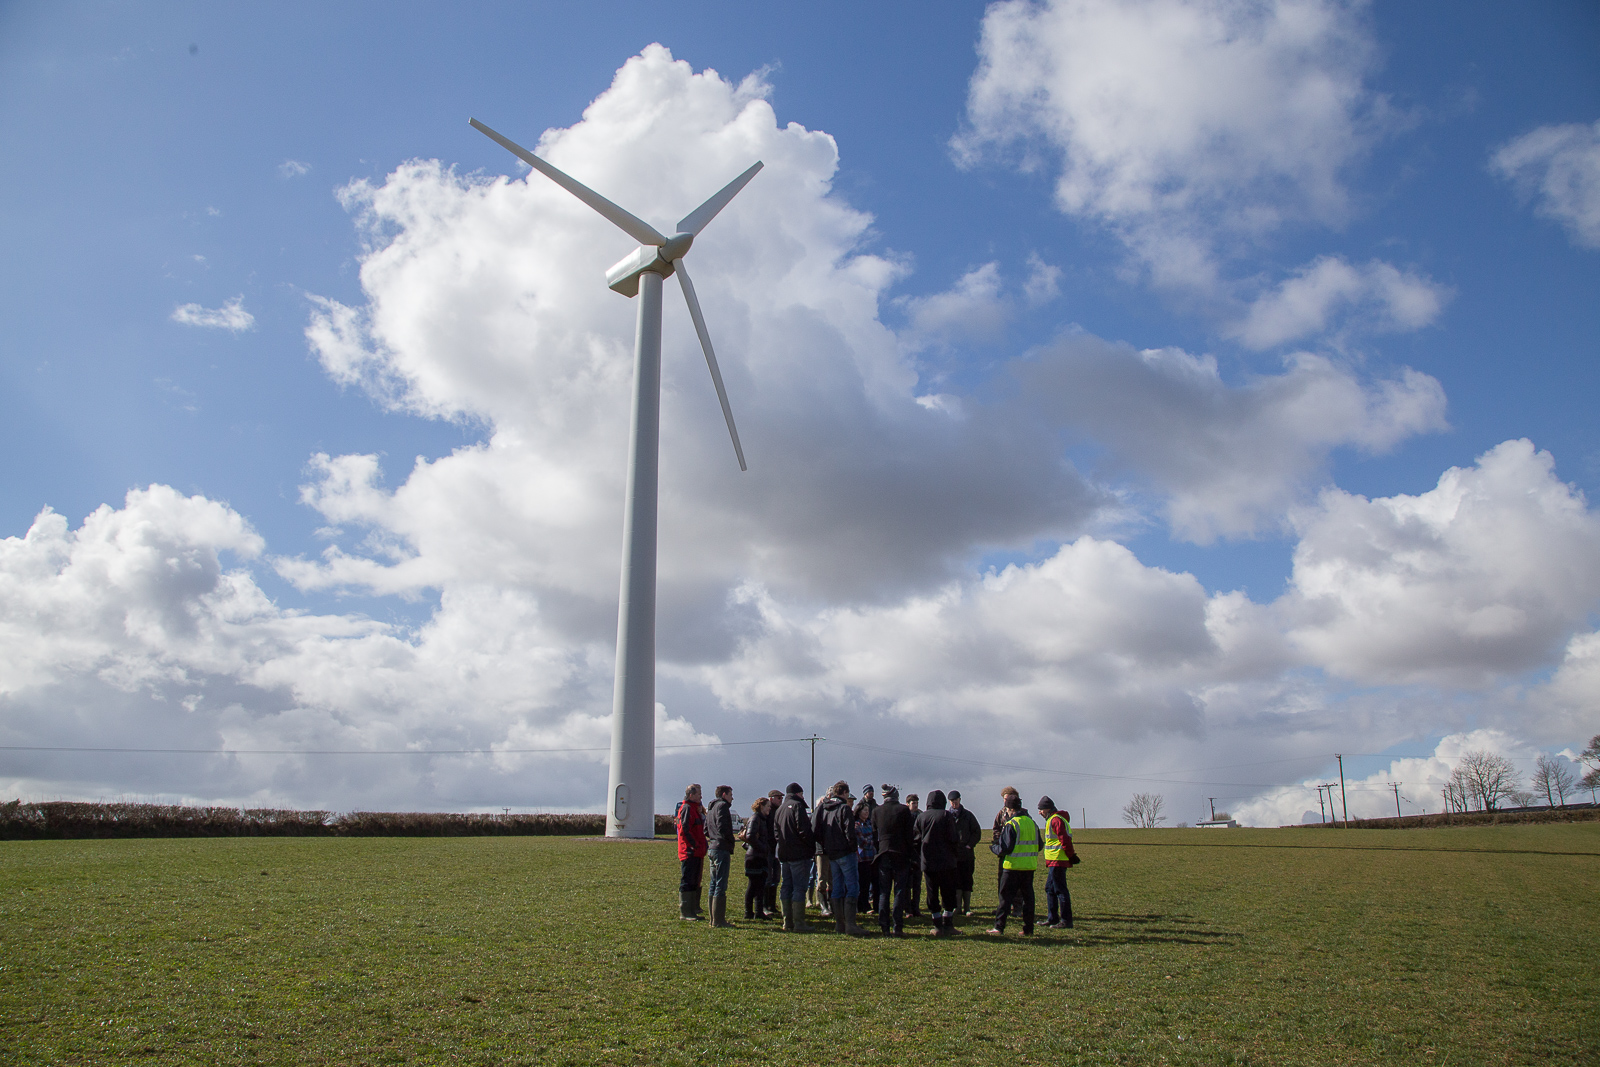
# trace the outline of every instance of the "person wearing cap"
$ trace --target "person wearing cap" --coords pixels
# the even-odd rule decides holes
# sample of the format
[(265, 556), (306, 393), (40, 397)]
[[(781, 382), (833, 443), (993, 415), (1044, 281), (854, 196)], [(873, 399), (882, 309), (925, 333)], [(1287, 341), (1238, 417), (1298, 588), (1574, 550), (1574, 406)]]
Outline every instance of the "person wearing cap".
[(1057, 810), (1051, 797), (1043, 795), (1037, 804), (1043, 823), (1043, 854), (1046, 870), (1045, 892), (1047, 903), (1047, 928), (1071, 928), (1073, 924), (1071, 900), (1066, 879), (1066, 870), (1080, 861), (1073, 847), (1071, 828), (1068, 814)]
[(880, 928), (885, 935), (891, 933), (902, 937), (909, 888), (912, 821), (909, 811), (899, 801), (898, 787), (886, 784), (881, 789), (882, 800), (874, 814), (874, 821), (879, 899), (878, 913)]
[(932, 790), (928, 797), (928, 808), (917, 816), (913, 825), (913, 838), (920, 861), (919, 865), (927, 882), (929, 911), (936, 937), (955, 935), (954, 919), (956, 904), (956, 857), (959, 847), (954, 821), (946, 809), (946, 798), (941, 790)]
[(699, 921), (701, 917), (699, 902), (704, 861), (707, 850), (705, 810), (701, 803), (702, 789), (699, 784), (690, 784), (675, 811), (674, 820), (676, 825), (680, 866), (680, 918), (687, 921)]
[(994, 927), (987, 932), (996, 936), (1003, 935), (1007, 919), (1021, 905), (1024, 936), (1032, 936), (1036, 914), (1034, 880), (1040, 849), (1040, 837), (1037, 825), (1023, 808), (1020, 797), (1014, 793), (1006, 797), (1007, 810), (1011, 815), (992, 848), (1001, 858), (1003, 872), (1000, 889), (1000, 902)]
[[(1009, 806), (1011, 799), (1016, 798), (1020, 808), (1020, 794), (1014, 787), (1009, 786), (1002, 788), (1002, 807), (995, 817), (991, 841), (991, 848), (1000, 841), (1001, 834), (1005, 826), (1009, 821), (1013, 809)], [(1004, 881), (1004, 867), (1003, 860), (998, 863), (997, 884)]]
[(808, 878), (815, 855), (815, 839), (803, 789), (798, 783), (790, 783), (776, 817), (774, 828), (778, 857), (782, 864), (783, 872), (780, 893), (784, 919), (783, 930), (791, 932), (811, 932), (805, 917), (805, 896)]
[(856, 924), (855, 915), (859, 891), (855, 818), (847, 782), (842, 780), (835, 783), (826, 798), (817, 804), (813, 817), (813, 831), (828, 873), (827, 885), (831, 895), (832, 911), (836, 932), (859, 937), (867, 932)]
[[(920, 851), (914, 844), (909, 853), (908, 858), (911, 868), (909, 901), (906, 914), (911, 917), (921, 917), (922, 869)], [(914, 827), (915, 821), (922, 813), (920, 806), (920, 798), (918, 794), (913, 793), (906, 796), (905, 803)]]
[(971, 901), (974, 883), (975, 863), (975, 846), (981, 842), (981, 827), (975, 815), (960, 804), (961, 795), (958, 790), (951, 790), (948, 795), (949, 801), (948, 810), (956, 828), (958, 843), (956, 871), (957, 882), (956, 891), (958, 895), (957, 908), (961, 913), (970, 916), (973, 912)]

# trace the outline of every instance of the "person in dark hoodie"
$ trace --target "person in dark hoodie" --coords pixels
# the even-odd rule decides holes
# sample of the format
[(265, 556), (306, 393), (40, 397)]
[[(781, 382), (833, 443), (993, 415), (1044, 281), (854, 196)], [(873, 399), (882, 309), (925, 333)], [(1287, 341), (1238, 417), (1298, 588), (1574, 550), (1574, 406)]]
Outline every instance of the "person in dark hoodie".
[(932, 790), (927, 799), (927, 809), (917, 815), (913, 825), (913, 841), (920, 859), (920, 867), (927, 884), (928, 909), (936, 937), (955, 935), (954, 916), (956, 911), (957, 857), (960, 845), (954, 820), (946, 809), (946, 796), (941, 790)]
[(777, 855), (783, 867), (780, 895), (784, 921), (783, 930), (793, 932), (811, 932), (805, 918), (805, 897), (810, 870), (815, 854), (815, 837), (802, 787), (797, 783), (790, 783), (774, 821), (774, 831)]
[(708, 890), (708, 901), (712, 928), (724, 928), (732, 925), (726, 918), (726, 907), (731, 858), (735, 842), (731, 807), (733, 791), (731, 786), (719, 785), (715, 791), (714, 798), (706, 810), (707, 853), (709, 860), (710, 876)]
[(892, 933), (896, 936), (902, 936), (909, 893), (912, 820), (908, 809), (899, 802), (898, 787), (886, 784), (881, 787), (882, 799), (874, 815), (879, 891), (879, 924), (884, 934)]
[(813, 817), (813, 830), (823, 861), (829, 866), (827, 882), (832, 900), (832, 915), (837, 933), (861, 936), (867, 932), (856, 924), (857, 897), (859, 893), (854, 812), (847, 782), (842, 780), (835, 783), (828, 796), (816, 806)]
[(973, 914), (971, 896), (974, 888), (975, 858), (975, 846), (981, 842), (981, 827), (975, 815), (960, 803), (961, 793), (953, 789), (949, 794), (949, 812), (955, 824), (960, 847), (957, 854), (957, 879), (958, 909), (965, 915)]
[(772, 809), (768, 797), (762, 796), (755, 801), (751, 808), (752, 813), (743, 832), (745, 855), (745, 871), (748, 883), (744, 900), (746, 920), (763, 920), (769, 917), (764, 906), (768, 873), (773, 848), (772, 829)]

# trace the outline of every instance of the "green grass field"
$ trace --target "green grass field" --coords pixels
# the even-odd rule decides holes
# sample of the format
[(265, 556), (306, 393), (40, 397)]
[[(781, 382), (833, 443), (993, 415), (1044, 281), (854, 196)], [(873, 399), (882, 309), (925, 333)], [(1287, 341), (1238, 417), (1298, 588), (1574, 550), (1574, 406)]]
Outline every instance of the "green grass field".
[[(751, 1064), (1591, 1064), (1600, 1063), (1600, 824), (1398, 831), (1266, 830), (1079, 831), (1083, 864), (1071, 872), (1078, 929), (991, 940), (975, 916), (959, 938), (935, 941), (921, 925), (905, 940), (781, 934), (771, 922), (722, 931), (676, 921), (675, 864), (670, 845), (553, 838), (132, 840), (3, 842), (0, 856), (0, 1063), (184, 1063)], [(995, 890), (981, 852), (979, 896), (991, 908)]]

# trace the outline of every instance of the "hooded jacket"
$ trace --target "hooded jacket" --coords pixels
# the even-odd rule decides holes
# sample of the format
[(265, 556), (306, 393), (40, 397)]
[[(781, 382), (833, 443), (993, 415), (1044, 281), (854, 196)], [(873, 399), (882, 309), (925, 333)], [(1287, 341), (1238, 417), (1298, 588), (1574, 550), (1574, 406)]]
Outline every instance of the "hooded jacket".
[(913, 827), (913, 839), (921, 860), (920, 866), (924, 871), (931, 872), (954, 869), (960, 844), (955, 824), (948, 811), (941, 807), (932, 807), (918, 814)]
[(828, 859), (839, 859), (856, 851), (853, 810), (847, 800), (838, 796), (830, 795), (818, 804), (813, 813), (813, 831), (818, 847)]
[(908, 863), (911, 858), (912, 840), (912, 820), (909, 810), (897, 800), (886, 800), (881, 802), (873, 816), (878, 855), (895, 854)]
[(756, 812), (750, 816), (745, 828), (745, 846), (748, 859), (759, 858), (765, 860), (772, 855), (773, 842), (772, 837), (772, 814)]
[(805, 799), (802, 794), (790, 793), (785, 798), (774, 817), (774, 830), (778, 860), (785, 862), (793, 862), (811, 859), (815, 854), (815, 838)]

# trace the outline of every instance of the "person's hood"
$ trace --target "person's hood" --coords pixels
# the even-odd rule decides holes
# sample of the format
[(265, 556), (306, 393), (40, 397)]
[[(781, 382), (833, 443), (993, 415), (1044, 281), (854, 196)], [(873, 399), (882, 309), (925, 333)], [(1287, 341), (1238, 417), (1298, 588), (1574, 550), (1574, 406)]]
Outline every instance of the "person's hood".
[(845, 805), (846, 801), (842, 798), (835, 796), (829, 796), (819, 803), (818, 807), (823, 809), (832, 810)]

